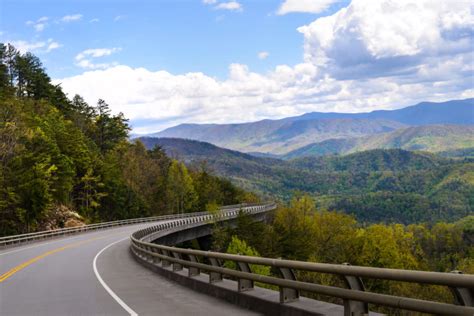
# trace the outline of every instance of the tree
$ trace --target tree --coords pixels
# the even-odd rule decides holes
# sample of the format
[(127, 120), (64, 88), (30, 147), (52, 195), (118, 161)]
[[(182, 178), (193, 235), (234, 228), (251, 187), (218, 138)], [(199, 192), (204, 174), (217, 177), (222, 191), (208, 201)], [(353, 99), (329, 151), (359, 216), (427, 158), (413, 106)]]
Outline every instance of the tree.
[(130, 130), (127, 120), (121, 112), (115, 116), (111, 115), (109, 105), (103, 100), (99, 98), (95, 111), (97, 114), (95, 121), (96, 130), (95, 137), (95, 141), (99, 148), (102, 154), (111, 149), (121, 141), (126, 139)]
[(183, 163), (173, 160), (171, 164), (169, 169), (167, 187), (169, 200), (172, 205), (172, 209), (173, 213), (182, 213), (192, 211), (192, 207), (194, 206), (197, 199), (196, 193), (194, 188), (193, 181), (189, 174), (187, 169)]
[(108, 195), (104, 192), (102, 192), (104, 185), (101, 181), (100, 176), (94, 175), (93, 171), (90, 167), (84, 176), (80, 180), (78, 187), (78, 195), (77, 200), (82, 210), (81, 214), (83, 214), (88, 218), (93, 218), (97, 217), (96, 211), (100, 206), (101, 199)]

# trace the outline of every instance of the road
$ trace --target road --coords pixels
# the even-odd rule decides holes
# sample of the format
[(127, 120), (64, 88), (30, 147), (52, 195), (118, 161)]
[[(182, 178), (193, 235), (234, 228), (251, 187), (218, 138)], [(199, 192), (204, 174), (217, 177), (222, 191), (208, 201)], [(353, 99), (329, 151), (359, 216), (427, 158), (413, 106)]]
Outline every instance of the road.
[(132, 232), (152, 224), (147, 223), (89, 232), (62, 238), (27, 244), (19, 247), (5, 249), (0, 252), (0, 315), (46, 315), (50, 316), (87, 315), (225, 315), (255, 315), (249, 311), (173, 283), (138, 264), (132, 257), (129, 251), (129, 237)]

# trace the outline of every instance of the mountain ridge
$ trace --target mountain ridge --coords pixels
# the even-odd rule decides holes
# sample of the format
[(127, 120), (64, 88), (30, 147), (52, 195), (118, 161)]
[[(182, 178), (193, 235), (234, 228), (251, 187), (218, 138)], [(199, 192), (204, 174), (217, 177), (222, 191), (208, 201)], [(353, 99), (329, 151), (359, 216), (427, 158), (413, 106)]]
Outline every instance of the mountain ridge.
[(412, 126), (420, 126), (438, 124), (455, 124), (465, 126), (474, 125), (474, 98), (462, 100), (455, 100), (437, 103), (431, 102), (423, 102), (416, 105), (396, 110), (382, 110), (365, 113), (331, 113), (313, 112), (294, 117), (290, 117), (277, 120), (264, 120), (246, 123), (228, 124), (181, 124), (157, 133), (146, 135), (148, 137), (165, 137), (190, 139), (212, 143), (217, 146), (244, 152), (256, 152), (264, 154), (271, 154), (284, 155), (290, 152), (311, 144), (328, 140), (361, 137), (385, 133)]

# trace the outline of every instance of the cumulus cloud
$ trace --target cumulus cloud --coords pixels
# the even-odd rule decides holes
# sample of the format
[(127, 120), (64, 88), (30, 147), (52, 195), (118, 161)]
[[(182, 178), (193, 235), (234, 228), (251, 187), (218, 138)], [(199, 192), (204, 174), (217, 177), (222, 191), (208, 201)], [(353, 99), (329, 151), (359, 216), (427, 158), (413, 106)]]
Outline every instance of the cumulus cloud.
[[(202, 73), (171, 74), (165, 71), (152, 71), (120, 65), (101, 67), (106, 69), (89, 71), (77, 76), (57, 80), (70, 95), (79, 93), (92, 103), (102, 97), (110, 103), (114, 111), (122, 111), (129, 117), (134, 125), (134, 132), (141, 133), (153, 132), (182, 122), (211, 123), (222, 123), (250, 121), (266, 118), (278, 118), (313, 111), (355, 112), (397, 108), (427, 100), (437, 101), (474, 96), (472, 81), (474, 63), (471, 48), (473, 43), (471, 3), (458, 1), (445, 4), (441, 1), (433, 0), (394, 1), (390, 0), (367, 1), (353, 0), (351, 4), (330, 16), (319, 18), (313, 22), (298, 29), (304, 39), (304, 59), (297, 65), (278, 65), (270, 72), (263, 74), (253, 72), (244, 64), (230, 64), (227, 79), (220, 80)], [(112, 54), (107, 51), (84, 52), (78, 62)]]
[(280, 15), (284, 15), (290, 13), (319, 13), (325, 10), (330, 7), (333, 3), (340, 1), (338, 0), (285, 0), (278, 9), (277, 14)]
[(83, 16), (81, 15), (83, 14), (72, 14), (74, 15), (69, 15), (63, 16), (60, 20), (61, 22), (65, 22), (65, 23), (77, 21), (81, 20)]
[(436, 59), (460, 53), (469, 53), (473, 46), (473, 20), (471, 14), (472, 5), (467, 1), (458, 1), (448, 2), (440, 0), (400, 1), (384, 0), (380, 1), (355, 0), (346, 8), (342, 9), (333, 15), (321, 18), (308, 25), (298, 28), (305, 38), (304, 60), (325, 68), (332, 75), (338, 78), (409, 74), (417, 72), (420, 65), (432, 58)]
[(263, 60), (267, 58), (268, 58), (269, 54), (269, 52), (265, 51), (261, 51), (263, 52), (259, 52), (257, 56), (258, 56), (259, 59)]
[(105, 69), (118, 64), (116, 62), (110, 63), (97, 63), (93, 62), (93, 59), (102, 57), (109, 56), (121, 50), (121, 48), (97, 48), (95, 49), (88, 49), (83, 51), (76, 55), (75, 59), (76, 61), (76, 65), (82, 68), (91, 69)]

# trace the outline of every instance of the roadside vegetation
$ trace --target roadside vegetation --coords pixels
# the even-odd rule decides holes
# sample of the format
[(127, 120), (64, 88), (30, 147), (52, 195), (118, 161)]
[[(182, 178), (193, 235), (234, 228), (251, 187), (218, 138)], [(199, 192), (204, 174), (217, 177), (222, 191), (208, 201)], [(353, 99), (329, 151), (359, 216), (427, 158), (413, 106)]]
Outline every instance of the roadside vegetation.
[(0, 236), (95, 222), (173, 213), (204, 211), (209, 203), (223, 205), (256, 200), (255, 196), (236, 187), (227, 180), (212, 175), (204, 164), (190, 170), (182, 163), (170, 158), (159, 147), (149, 151), (139, 142), (130, 142), (128, 137), (130, 129), (128, 121), (122, 114), (112, 114), (109, 105), (102, 99), (94, 105), (89, 105), (77, 94), (71, 100), (65, 95), (60, 86), (52, 84), (39, 59), (30, 53), (20, 54), (12, 45), (0, 45)]
[[(359, 222), (352, 216), (339, 212), (329, 211), (316, 207), (315, 201), (309, 195), (300, 195), (294, 197), (288, 205), (279, 207), (269, 223), (255, 222), (247, 215), (241, 213), (236, 228), (222, 227), (216, 229), (213, 246), (215, 251), (224, 251), (246, 255), (336, 264), (348, 263), (352, 265), (387, 268), (447, 272), (457, 270), (470, 274), (474, 274), (474, 216), (469, 216), (452, 223), (439, 222), (435, 224), (366, 224)], [(410, 283), (364, 279), (366, 291), (453, 303), (453, 295), (447, 287), (418, 285)], [(296, 271), (297, 280), (319, 284), (345, 287), (341, 278), (334, 275)], [(342, 304), (341, 300), (307, 293), (302, 293), (306, 296)], [(395, 315), (406, 315), (402, 312), (389, 309), (379, 308), (375, 310)], [(253, 268), (254, 273), (268, 275), (270, 271), (258, 266)], [(271, 271), (274, 275), (278, 275), (277, 271)]]

